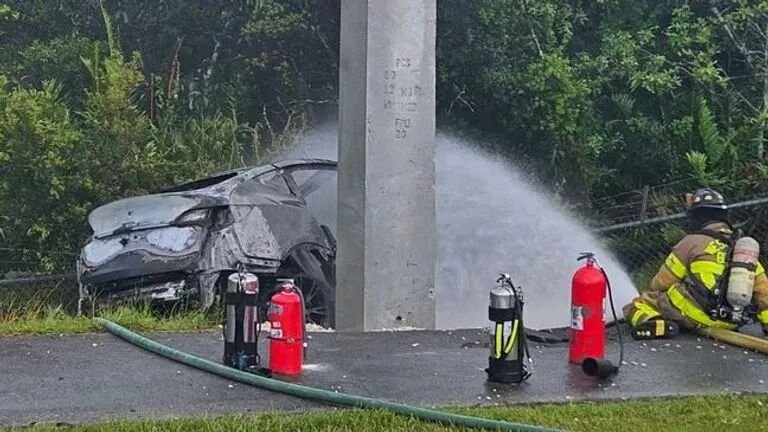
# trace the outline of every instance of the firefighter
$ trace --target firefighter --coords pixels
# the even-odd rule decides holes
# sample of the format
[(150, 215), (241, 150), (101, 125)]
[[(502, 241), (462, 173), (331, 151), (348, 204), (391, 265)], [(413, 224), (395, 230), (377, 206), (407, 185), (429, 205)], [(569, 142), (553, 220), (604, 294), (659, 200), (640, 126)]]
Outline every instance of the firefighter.
[[(713, 316), (708, 311), (719, 305), (713, 304), (717, 297), (712, 293), (726, 268), (728, 253), (734, 232), (728, 217), (728, 208), (722, 194), (710, 189), (700, 189), (687, 197), (689, 202), (688, 212), (690, 231), (673, 249), (652, 280), (647, 290), (623, 308), (624, 317), (633, 327), (632, 335), (638, 338), (660, 338), (674, 336), (680, 328), (693, 329), (704, 327), (716, 327), (733, 330), (739, 326), (735, 323)], [(756, 267), (752, 302), (756, 309), (755, 319), (762, 325), (763, 332), (768, 336), (768, 281), (763, 266), (758, 262)]]

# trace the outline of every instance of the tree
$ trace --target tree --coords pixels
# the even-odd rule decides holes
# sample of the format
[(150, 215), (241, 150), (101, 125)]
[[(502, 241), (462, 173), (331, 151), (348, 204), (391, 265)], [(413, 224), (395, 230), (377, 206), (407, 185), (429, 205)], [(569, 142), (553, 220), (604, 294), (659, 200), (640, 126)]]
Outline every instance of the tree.
[(69, 111), (59, 96), (59, 91), (54, 83), (46, 83), (41, 90), (17, 88), (9, 90), (5, 78), (0, 78), (0, 215), (0, 229), (4, 246), (14, 250), (16, 260), (28, 261), (39, 260), (44, 269), (51, 269), (73, 259), (69, 254), (73, 251), (71, 235), (79, 230), (72, 229), (82, 222), (88, 210), (87, 203), (80, 198), (86, 195), (87, 181), (80, 174), (83, 170), (83, 136), (73, 125)]
[[(75, 252), (87, 233), (86, 215), (96, 206), (120, 197), (147, 193), (218, 170), (243, 166), (242, 150), (247, 147), (252, 155), (262, 155), (270, 150), (261, 147), (258, 134), (238, 123), (236, 117), (220, 115), (189, 117), (179, 117), (175, 104), (169, 105), (152, 120), (137, 104), (137, 95), (145, 84), (140, 54), (124, 57), (108, 15), (103, 8), (106, 42), (92, 44), (90, 56), (80, 61), (88, 79), (81, 111), (72, 109), (61, 95), (60, 85), (54, 81), (43, 81), (39, 88), (10, 84), (4, 76), (0, 80), (0, 212), (0, 230), (6, 250), (11, 248), (16, 261), (40, 262), (42, 270), (68, 269), (73, 266)], [(177, 98), (177, 90), (172, 90), (173, 99)]]

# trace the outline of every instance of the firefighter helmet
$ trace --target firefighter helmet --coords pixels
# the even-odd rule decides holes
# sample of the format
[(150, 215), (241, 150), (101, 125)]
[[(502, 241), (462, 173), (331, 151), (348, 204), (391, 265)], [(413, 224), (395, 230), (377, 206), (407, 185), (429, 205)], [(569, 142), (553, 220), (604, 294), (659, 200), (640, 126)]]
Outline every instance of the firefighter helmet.
[(714, 190), (706, 188), (695, 190), (690, 200), (690, 206), (688, 211), (691, 212), (701, 209), (707, 208), (721, 210), (727, 210), (728, 208), (726, 201), (722, 194)]

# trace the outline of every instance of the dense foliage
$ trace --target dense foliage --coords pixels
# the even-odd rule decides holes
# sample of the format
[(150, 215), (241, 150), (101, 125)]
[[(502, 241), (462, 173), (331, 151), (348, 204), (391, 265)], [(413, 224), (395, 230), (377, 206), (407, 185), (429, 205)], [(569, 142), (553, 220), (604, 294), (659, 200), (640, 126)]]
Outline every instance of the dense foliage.
[(443, 109), (453, 107), (452, 113), (485, 130), (501, 131), (507, 138), (509, 151), (526, 154), (555, 185), (571, 191), (587, 191), (594, 197), (692, 176), (700, 182), (724, 187), (730, 193), (740, 193), (763, 182), (767, 168), (764, 164), (766, 117), (768, 110), (768, 2), (738, 0), (698, 1), (653, 1), (619, 0), (587, 1), (495, 0), (473, 1), (440, 1), (440, 92)]
[[(158, 0), (150, 2), (79, 0), (9, 0), (0, 9), (0, 259), (40, 259), (48, 269), (71, 266), (71, 253), (85, 233), (84, 217), (96, 205), (120, 196), (142, 193), (208, 172), (258, 161), (285, 139), (283, 132), (311, 121), (318, 108), (335, 104), (338, 73), (339, 0)], [(740, 195), (765, 186), (768, 115), (768, 0), (597, 0), (439, 0), (438, 5), (438, 111), (442, 119), (494, 135), (507, 155), (528, 162), (554, 190), (579, 203), (642, 186), (687, 178)]]

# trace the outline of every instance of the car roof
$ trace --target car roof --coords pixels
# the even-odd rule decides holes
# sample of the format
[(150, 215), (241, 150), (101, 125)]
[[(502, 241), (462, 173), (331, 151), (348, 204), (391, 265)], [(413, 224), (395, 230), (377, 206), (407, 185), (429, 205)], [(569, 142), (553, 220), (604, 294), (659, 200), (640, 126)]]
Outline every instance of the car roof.
[(207, 176), (160, 190), (159, 193), (184, 191), (191, 190), (200, 189), (224, 182), (238, 176), (244, 175), (250, 178), (256, 177), (277, 170), (294, 169), (304, 167), (308, 169), (335, 169), (337, 165), (335, 161), (324, 159), (319, 159), (306, 158), (302, 159), (296, 159), (286, 160), (258, 166), (250, 166), (218, 172)]
[(210, 177), (235, 173), (239, 175), (247, 174), (245, 175), (256, 176), (268, 173), (276, 169), (291, 169), (304, 167), (308, 169), (316, 168), (317, 169), (331, 169), (337, 167), (337, 162), (332, 160), (316, 158), (304, 158), (300, 159), (294, 159), (279, 161), (268, 164), (257, 166), (251, 166), (223, 172)]
[(275, 162), (272, 165), (277, 168), (283, 169), (296, 168), (304, 166), (308, 168), (321, 168), (329, 169), (337, 167), (337, 162), (332, 160), (324, 159), (311, 159), (308, 158), (304, 159), (298, 159)]

